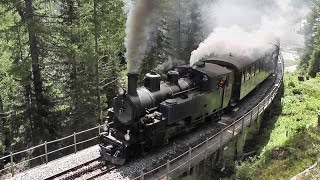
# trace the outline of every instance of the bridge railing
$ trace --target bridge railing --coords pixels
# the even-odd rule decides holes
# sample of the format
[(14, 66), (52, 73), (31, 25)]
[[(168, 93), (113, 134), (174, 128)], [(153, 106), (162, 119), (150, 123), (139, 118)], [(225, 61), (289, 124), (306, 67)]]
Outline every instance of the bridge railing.
[[(140, 176), (134, 178), (133, 180), (144, 179), (151, 175), (155, 175), (154, 179), (162, 179), (168, 177), (172, 174), (176, 173), (181, 169), (186, 169), (186, 168), (190, 171), (191, 167), (196, 164), (202, 160), (207, 158), (208, 155), (223, 147), (224, 143), (227, 143), (229, 139), (230, 139), (237, 134), (242, 132), (246, 126), (250, 126), (253, 121), (258, 118), (260, 114), (264, 112), (267, 107), (272, 103), (274, 99), (277, 94), (283, 80), (283, 74), (284, 72), (283, 59), (281, 55), (280, 56), (278, 64), (276, 81), (269, 94), (252, 109), (237, 120), (220, 131), (194, 147), (190, 147), (188, 151), (175, 158), (170, 160), (154, 169), (147, 172), (142, 171)], [(165, 174), (159, 175), (161, 170), (165, 170), (167, 172)]]
[[(35, 165), (40, 165), (48, 162), (52, 159), (57, 159), (70, 154), (75, 153), (81, 149), (85, 148), (84, 144), (92, 142), (96, 140), (100, 134), (102, 129), (103, 125), (98, 125), (98, 126), (82, 131), (78, 132), (74, 132), (74, 133), (68, 136), (48, 142), (46, 141), (43, 143), (33, 147), (20, 151), (16, 152), (12, 152), (8, 155), (4, 156), (0, 158), (0, 164), (3, 163), (5, 168), (0, 169), (0, 173), (7, 171), (11, 171), (13, 177), (15, 169), (21, 165), (27, 164), (32, 162), (36, 162)], [(38, 152), (35, 154), (41, 154), (34, 157), (31, 155), (35, 152)], [(22, 159), (18, 161), (16, 159)]]

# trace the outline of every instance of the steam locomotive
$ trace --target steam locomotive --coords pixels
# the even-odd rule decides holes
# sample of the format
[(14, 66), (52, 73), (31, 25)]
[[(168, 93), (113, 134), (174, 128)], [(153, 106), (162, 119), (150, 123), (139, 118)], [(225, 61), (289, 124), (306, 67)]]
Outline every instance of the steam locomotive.
[(152, 72), (145, 75), (143, 87), (137, 88), (138, 78), (138, 74), (128, 74), (128, 92), (123, 93), (114, 98), (112, 107), (109, 111), (106, 124), (107, 128), (100, 136), (100, 153), (104, 160), (116, 164), (122, 165), (129, 159), (136, 155), (167, 143), (172, 137), (189, 131), (201, 123), (217, 116), (224, 110), (233, 106), (245, 97), (269, 76), (274, 73), (278, 59), (279, 51), (279, 43), (269, 44), (263, 56), (255, 59), (243, 56), (234, 56), (231, 54), (219, 57), (208, 57), (201, 60), (191, 67), (187, 66), (179, 66), (174, 70), (168, 72), (166, 81), (162, 82), (159, 74)]

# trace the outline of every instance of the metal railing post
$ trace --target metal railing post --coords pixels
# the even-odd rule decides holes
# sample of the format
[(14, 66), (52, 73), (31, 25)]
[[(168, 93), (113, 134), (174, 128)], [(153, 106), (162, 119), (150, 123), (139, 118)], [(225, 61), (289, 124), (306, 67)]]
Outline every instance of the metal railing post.
[(142, 170), (140, 180), (144, 180), (144, 172)]
[(13, 154), (14, 153), (10, 152), (10, 162), (11, 170), (12, 178), (14, 175), (14, 165), (13, 158)]
[(191, 162), (192, 154), (192, 150), (190, 146), (189, 148), (189, 152), (188, 150), (189, 156), (188, 160), (189, 158), (188, 163), (189, 164), (188, 171), (190, 175), (191, 173)]
[(242, 128), (241, 133), (245, 132), (244, 131), (244, 126), (245, 118), (243, 116), (242, 121)]
[(47, 142), (46, 140), (44, 145), (45, 147), (45, 153), (46, 165), (48, 162), (48, 153), (47, 146)]
[(220, 133), (220, 139), (219, 148), (223, 147), (222, 146), (222, 133)]
[(273, 96), (272, 94), (270, 98), (269, 100), (270, 100), (269, 104), (273, 103), (272, 102)]
[(77, 151), (77, 143), (76, 138), (76, 134), (75, 131), (73, 135), (74, 139), (74, 148), (76, 154)]
[(101, 133), (101, 125), (99, 123), (98, 130), (100, 136)]
[(252, 122), (253, 116), (253, 110), (251, 110), (250, 119), (249, 125), (250, 127)]
[(208, 138), (206, 138), (206, 142), (205, 145), (206, 143), (205, 155), (205, 159), (207, 159), (209, 146), (208, 142)]
[(233, 124), (233, 129), (232, 134), (233, 132), (232, 137), (236, 136), (235, 135), (235, 124)]
[(169, 174), (170, 176), (170, 160), (167, 160), (167, 179), (171, 178), (170, 177)]

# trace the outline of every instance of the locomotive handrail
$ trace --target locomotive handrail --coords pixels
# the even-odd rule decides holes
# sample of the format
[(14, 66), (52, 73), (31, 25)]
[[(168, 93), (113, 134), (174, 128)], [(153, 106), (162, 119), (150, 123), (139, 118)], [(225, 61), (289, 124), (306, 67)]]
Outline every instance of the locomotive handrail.
[(173, 97), (186, 93), (192, 91), (196, 90), (200, 87), (196, 87), (192, 88), (182, 91), (176, 93), (171, 95)]
[[(4, 156), (0, 158), (0, 163), (5, 161), (6, 159), (10, 162), (6, 164), (4, 164), (4, 169), (0, 169), (0, 173), (5, 172), (3, 171), (11, 170), (12, 176), (14, 176), (14, 171), (17, 166), (23, 164), (23, 163), (27, 163), (37, 159), (45, 157), (45, 160), (41, 160), (41, 162), (37, 165), (45, 164), (43, 163), (47, 163), (51, 160), (47, 157), (52, 154), (59, 152), (68, 148), (75, 147), (74, 151), (71, 151), (63, 156), (67, 155), (78, 152), (77, 151), (77, 145), (92, 141), (93, 141), (99, 137), (101, 130), (101, 126), (104, 126), (102, 125), (98, 125), (98, 126), (84, 130), (79, 132), (75, 132), (71, 135), (47, 142), (46, 141), (43, 143), (36, 146), (31, 147), (27, 149), (15, 152), (12, 152), (8, 155)], [(51, 149), (49, 152), (48, 146), (54, 143), (61, 142), (68, 139), (72, 140), (72, 136), (73, 138), (73, 143), (68, 143), (63, 145), (63, 146), (56, 149), (50, 148)], [(77, 135), (81, 135), (90, 131), (94, 131), (95, 130), (99, 130), (91, 136), (87, 136), (84, 140), (77, 142), (76, 139)], [(45, 152), (35, 157), (28, 157), (28, 155), (24, 156), (21, 154), (26, 153), (32, 153), (35, 149), (39, 149)], [(21, 155), (21, 160), (18, 162), (14, 160), (16, 155)]]
[[(279, 66), (277, 66), (277, 75), (274, 86), (271, 91), (271, 92), (266, 95), (260, 102), (249, 111), (243, 115), (235, 121), (215, 134), (193, 147), (190, 147), (189, 150), (176, 157), (172, 159), (167, 161), (167, 163), (161, 165), (145, 173), (142, 171), (141, 175), (137, 177), (133, 178), (133, 180), (142, 179), (147, 175), (149, 175), (153, 172), (165, 166), (167, 166), (167, 173), (166, 173), (155, 179), (161, 179), (167, 176), (170, 176), (170, 172), (171, 173), (179, 169), (187, 164), (189, 164), (189, 169), (190, 171), (191, 161), (197, 157), (202, 155), (216, 145), (219, 141), (214, 142), (214, 143), (209, 146), (208, 143), (211, 140), (219, 136), (220, 134), (220, 141), (219, 148), (223, 147), (222, 146), (222, 141), (223, 137), (222, 134), (228, 130), (228, 129), (233, 128), (232, 137), (234, 136), (235, 131), (237, 128), (235, 128), (236, 124), (237, 124), (242, 121), (242, 126), (237, 127), (242, 127), (241, 131), (243, 131), (244, 127), (243, 128), (247, 116), (250, 115), (250, 125), (252, 121), (253, 117), (257, 115), (258, 116), (254, 118), (258, 118), (259, 115), (265, 111), (265, 110), (271, 103), (274, 99), (278, 91), (283, 80), (284, 70), (283, 58), (281, 54), (280, 52), (279, 55), (279, 59), (278, 64), (282, 64), (280, 66), (280, 73), (279, 70)], [(170, 164), (187, 155), (188, 153), (189, 155), (189, 159), (176, 167), (170, 170)], [(201, 151), (195, 155), (191, 156), (193, 151), (204, 145), (205, 143), (206, 145), (206, 149)], [(252, 112), (257, 111), (254, 113)], [(207, 153), (206, 156), (207, 158)]]

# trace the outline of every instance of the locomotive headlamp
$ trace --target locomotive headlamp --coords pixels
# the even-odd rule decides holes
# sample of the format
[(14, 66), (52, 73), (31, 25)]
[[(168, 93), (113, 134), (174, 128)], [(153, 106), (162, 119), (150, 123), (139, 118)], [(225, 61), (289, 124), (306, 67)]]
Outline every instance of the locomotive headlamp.
[(119, 95), (122, 96), (126, 94), (126, 92), (121, 86), (118, 90)]
[(130, 131), (131, 130), (127, 130), (127, 134), (124, 135), (124, 137), (126, 141), (130, 141), (130, 133), (129, 135)]

